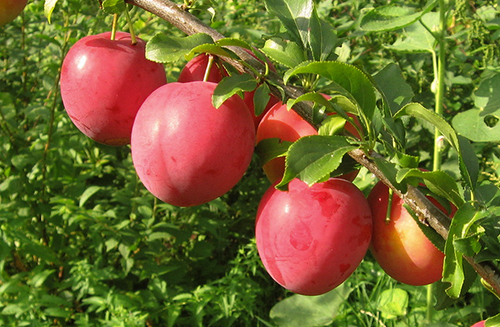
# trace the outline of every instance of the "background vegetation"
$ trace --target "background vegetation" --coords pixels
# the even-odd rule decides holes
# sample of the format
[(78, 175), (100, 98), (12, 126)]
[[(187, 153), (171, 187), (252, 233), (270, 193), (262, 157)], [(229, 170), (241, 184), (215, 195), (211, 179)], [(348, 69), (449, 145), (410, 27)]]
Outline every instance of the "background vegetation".
[[(359, 268), (340, 288), (316, 300), (287, 293), (269, 277), (260, 263), (253, 238), (256, 209), (261, 196), (269, 185), (256, 158), (243, 179), (230, 193), (208, 204), (192, 208), (177, 208), (156, 200), (140, 183), (132, 165), (129, 148), (114, 148), (97, 144), (79, 133), (64, 111), (59, 93), (59, 72), (65, 53), (81, 37), (110, 30), (112, 17), (99, 9), (98, 1), (59, 0), (49, 25), (44, 14), (44, 0), (31, 0), (22, 15), (10, 24), (0, 28), (0, 204), (0, 324), (7, 326), (314, 326), (470, 326), (475, 322), (498, 313), (498, 299), (476, 282), (466, 295), (453, 303), (433, 303), (426, 287), (412, 287), (397, 283), (385, 274), (368, 254)], [(483, 82), (496, 91), (500, 84), (491, 81), (499, 71), (498, 37), (500, 29), (498, 1), (476, 1), (458, 0), (453, 2), (448, 32), (445, 115), (450, 121), (459, 113), (476, 107)], [(411, 31), (368, 33), (359, 28), (359, 18), (371, 7), (388, 3), (384, 1), (349, 0), (345, 1), (318, 1), (318, 12), (334, 26), (342, 46), (337, 50), (341, 60), (361, 66), (373, 75), (390, 63), (396, 63), (415, 94), (415, 99), (429, 108), (434, 107), (432, 51), (409, 49), (404, 43)], [(243, 39), (257, 46), (263, 46), (266, 36), (279, 32), (281, 23), (266, 12), (262, 1), (219, 1), (199, 0), (190, 11), (225, 35)], [(476, 142), (476, 154), (481, 160), (481, 178), (500, 185), (499, 142)], [(408, 142), (412, 150), (423, 158), (423, 166), (432, 167), (433, 130), (424, 124), (411, 124)], [(158, 18), (135, 7), (131, 13), (137, 33), (146, 41), (160, 31), (181, 36), (180, 32)], [(363, 170), (354, 183), (367, 193), (375, 180)], [(165, 66), (168, 80), (174, 81), (184, 62)], [(452, 174), (458, 175), (448, 163), (455, 159), (451, 151), (442, 164)], [(420, 9), (425, 1), (404, 1)], [(498, 119), (492, 114), (489, 123), (494, 128)]]

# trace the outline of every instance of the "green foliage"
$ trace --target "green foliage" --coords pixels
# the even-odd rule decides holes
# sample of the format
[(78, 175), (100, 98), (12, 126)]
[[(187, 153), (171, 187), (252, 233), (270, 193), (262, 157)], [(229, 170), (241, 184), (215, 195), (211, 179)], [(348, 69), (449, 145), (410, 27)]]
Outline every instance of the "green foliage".
[[(31, 1), (22, 16), (0, 30), (0, 72), (0, 312), (0, 324), (7, 326), (302, 326), (421, 326), (427, 318), (427, 290), (397, 283), (382, 272), (369, 254), (355, 273), (340, 288), (316, 298), (288, 294), (272, 281), (260, 263), (253, 237), (254, 218), (261, 195), (268, 186), (256, 157), (245, 177), (230, 193), (206, 205), (193, 208), (177, 208), (157, 201), (143, 187), (135, 174), (128, 148), (112, 148), (93, 143), (78, 132), (64, 112), (58, 89), (61, 61), (71, 45), (85, 35), (110, 30), (112, 17), (101, 10), (97, 1)], [(445, 113), (441, 116), (427, 109), (434, 107), (435, 56), (438, 52), (433, 26), (440, 20), (434, 9), (438, 1), (406, 1), (383, 7), (364, 0), (341, 2), (297, 0), (237, 1), (199, 1), (191, 2), (190, 11), (229, 38), (214, 42), (205, 33), (186, 37), (155, 16), (135, 7), (131, 11), (134, 28), (148, 43), (148, 58), (164, 63), (170, 81), (174, 81), (183, 63), (196, 53), (207, 52), (237, 59), (225, 46), (258, 46), (275, 64), (287, 83), (302, 86), (310, 93), (288, 102), (289, 107), (300, 101), (315, 101), (320, 133), (291, 144), (270, 140), (256, 146), (261, 161), (287, 154), (287, 173), (283, 185), (296, 175), (312, 184), (334, 174), (349, 150), (360, 148), (379, 151), (385, 157), (373, 159), (390, 180), (403, 189), (406, 182), (425, 182), (432, 192), (461, 206), (453, 221), (445, 248), (447, 256), (443, 281), (434, 287), (437, 309), (429, 326), (465, 326), (498, 313), (498, 300), (482, 286), (462, 255), (473, 257), (477, 262), (499, 262), (500, 152), (498, 145), (498, 7), (491, 1), (476, 1), (473, 9), (467, 1), (449, 2), (447, 21), (455, 23), (448, 28)], [(227, 95), (257, 88), (259, 94), (266, 95), (272, 82), (264, 76), (236, 75), (228, 78), (219, 90), (221, 102)], [(430, 168), (433, 128), (439, 129), (450, 143), (443, 146), (443, 171), (425, 173), (413, 168)], [(360, 116), (364, 140), (337, 135), (349, 118), (347, 112)], [(371, 174), (362, 169), (355, 183), (366, 193), (374, 183)], [(107, 1), (106, 8), (124, 5), (119, 1)], [(324, 112), (337, 112), (336, 118), (324, 119)], [(320, 93), (332, 96), (327, 101)]]

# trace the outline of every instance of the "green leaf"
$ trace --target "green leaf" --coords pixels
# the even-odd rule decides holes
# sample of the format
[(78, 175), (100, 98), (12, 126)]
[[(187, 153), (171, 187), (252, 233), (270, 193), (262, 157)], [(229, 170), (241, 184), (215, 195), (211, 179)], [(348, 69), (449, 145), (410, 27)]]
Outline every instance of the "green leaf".
[(425, 27), (432, 28), (439, 25), (439, 14), (432, 12), (422, 16), (422, 21), (411, 25), (405, 28), (404, 31), (399, 39), (391, 45), (386, 47), (395, 51), (413, 53), (424, 53), (428, 52), (431, 53), (435, 52), (436, 39), (434, 35)]
[[(441, 116), (417, 103), (410, 103), (404, 107), (394, 115), (394, 118), (400, 118), (407, 115), (420, 119), (422, 119), (428, 122), (438, 129), (441, 134), (446, 138), (459, 155), (459, 164), (462, 176), (467, 184), (471, 189), (475, 188), (477, 177), (476, 179), (478, 169), (476, 165), (476, 161), (473, 158), (465, 158), (462, 150), (462, 146), (465, 145), (463, 140), (460, 140), (456, 132)], [(467, 147), (464, 152), (470, 155), (471, 148)]]
[(406, 178), (417, 177), (423, 179), (430, 191), (441, 197), (445, 198), (450, 201), (458, 207), (460, 207), (464, 202), (460, 194), (459, 188), (455, 180), (450, 175), (443, 171), (423, 171), (414, 168), (414, 169), (401, 169), (396, 176), (398, 183), (402, 183)]
[(105, 0), (102, 2), (102, 6), (103, 10), (109, 14), (119, 14), (126, 10), (126, 4), (124, 0)]
[(393, 288), (382, 291), (378, 298), (378, 310), (381, 311), (383, 318), (390, 319), (405, 315), (407, 313), (407, 309), (409, 300), (408, 292), (400, 288)]
[(54, 10), (58, 0), (45, 0), (44, 7), (44, 13), (50, 25), (51, 22), (51, 16)]
[(257, 87), (257, 83), (255, 79), (251, 76), (247, 74), (238, 74), (223, 78), (221, 82), (220, 81), (215, 89), (212, 100), (214, 108), (219, 108), (227, 99), (241, 91), (248, 92), (253, 91)]
[(487, 319), (486, 319), (485, 323), (485, 327), (496, 327), (500, 326), (500, 314), (498, 314), (494, 316)]
[(291, 41), (296, 42), (303, 50), (307, 46), (309, 37), (309, 22), (314, 9), (314, 0), (265, 0), (265, 4), (267, 11), (276, 16), (281, 22), (292, 38)]
[(303, 327), (324, 326), (330, 325), (333, 321), (342, 303), (346, 301), (352, 290), (345, 283), (333, 290), (320, 296), (307, 296), (296, 294), (289, 297), (277, 303), (270, 311), (270, 317), (277, 326), (282, 327), (294, 327), (299, 326)]
[(43, 284), (47, 278), (55, 272), (55, 270), (53, 269), (46, 269), (48, 270), (43, 270), (32, 277), (30, 281), (27, 283), (33, 287), (37, 288), (43, 285)]
[(233, 55), (228, 51), (227, 51), (220, 46), (215, 44), (207, 43), (193, 47), (191, 50), (188, 54), (184, 55), (185, 60), (190, 60), (196, 55), (201, 53), (210, 54), (221, 57), (230, 57)]
[(79, 207), (83, 207), (85, 204), (90, 198), (91, 197), (101, 189), (101, 187), (99, 186), (90, 186), (84, 191), (80, 198), (79, 203)]
[(474, 142), (500, 142), (500, 125), (497, 121), (500, 117), (500, 109), (488, 114), (484, 110), (478, 109), (470, 109), (454, 116), (452, 123), (455, 128), (460, 134)]
[(320, 18), (315, 8), (310, 20), (309, 39), (308, 43), (312, 52), (312, 56), (314, 60), (319, 61), (323, 61), (328, 60), (337, 43), (337, 37), (332, 26), (327, 22)]
[(421, 12), (416, 12), (415, 8), (406, 6), (388, 5), (375, 8), (366, 13), (361, 19), (360, 28), (366, 31), (373, 32), (377, 32), (388, 31), (403, 28), (415, 22), (421, 18), (423, 14), (430, 11), (439, 2), (436, 0), (429, 0)]
[(454, 241), (457, 239), (462, 239), (466, 237), (472, 225), (481, 215), (471, 204), (467, 203), (460, 207), (451, 221), (449, 232), (445, 247), (445, 256), (443, 272), (443, 282), (447, 282), (451, 284), (446, 290), (446, 293), (452, 298), (457, 298), (460, 296), (465, 279), (463, 264), (463, 255), (454, 246)]
[(500, 125), (498, 122), (500, 118), (500, 74), (495, 74), (482, 80), (478, 88), (474, 93), (474, 101), (476, 108), (459, 113), (453, 118), (452, 123), (458, 133), (475, 142), (496, 142), (500, 141)]
[(267, 83), (261, 83), (263, 84), (259, 85), (255, 91), (253, 98), (254, 108), (254, 115), (257, 116), (261, 115), (263, 113), (267, 106), (271, 97), (270, 92), (271, 92), (269, 87)]
[(289, 41), (281, 40), (277, 38), (267, 39), (264, 46), (261, 50), (274, 61), (279, 63), (289, 68), (296, 67), (307, 59), (304, 52), (296, 43)]
[(284, 176), (282, 180), (276, 187), (279, 189), (286, 189), (286, 185), (293, 179), (297, 177), (306, 183), (310, 186), (328, 178), (330, 173), (336, 169), (341, 164), (343, 156), (348, 152), (357, 148), (357, 146), (350, 144), (345, 137), (337, 136), (332, 136), (310, 135), (301, 138), (291, 145), (288, 151)]
[(391, 63), (386, 66), (383, 69), (373, 76), (373, 78), (379, 91), (384, 95), (384, 99), (389, 107), (392, 114), (394, 114), (403, 106), (409, 103), (414, 96), (413, 90), (403, 77), (401, 70), (398, 65)]
[(374, 114), (376, 101), (375, 90), (373, 85), (369, 78), (359, 69), (354, 66), (344, 63), (333, 61), (327, 61), (323, 62), (307, 62), (300, 66), (291, 69), (286, 72), (283, 79), (286, 84), (289, 78), (298, 74), (314, 74), (322, 76), (338, 85), (351, 94), (359, 106), (359, 114), (367, 117), (370, 121)]
[(213, 44), (213, 39), (208, 35), (203, 33), (199, 33), (184, 37), (171, 37), (163, 33), (159, 33), (153, 36), (146, 46), (146, 58), (153, 61), (163, 63), (170, 63), (178, 61), (181, 57), (189, 54), (194, 47), (206, 44)]
[(254, 152), (258, 155), (261, 165), (263, 165), (274, 158), (281, 157), (285, 156), (292, 142), (282, 141), (278, 138), (271, 138), (265, 139), (260, 141), (257, 145)]
[(322, 124), (318, 130), (318, 135), (329, 136), (335, 135), (341, 132), (343, 129), (345, 125), (346, 121), (345, 119), (337, 115), (329, 115), (322, 123)]

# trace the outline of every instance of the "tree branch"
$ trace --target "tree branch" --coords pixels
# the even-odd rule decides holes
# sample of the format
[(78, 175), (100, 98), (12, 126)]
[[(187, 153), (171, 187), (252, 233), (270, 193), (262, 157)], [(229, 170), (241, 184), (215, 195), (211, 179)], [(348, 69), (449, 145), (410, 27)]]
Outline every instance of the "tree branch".
[[(373, 152), (368, 155), (360, 149), (348, 153), (352, 158), (365, 167), (380, 180), (394, 191), (419, 217), (423, 221), (427, 223), (446, 240), (448, 236), (450, 224), (450, 219), (436, 207), (417, 189), (409, 184), (407, 192), (403, 194), (386, 178), (371, 158), (379, 155)], [(169, 0), (125, 0), (128, 2), (154, 14), (170, 23), (189, 36), (198, 33), (204, 33), (209, 35), (216, 41), (225, 37), (204, 23), (194, 16)], [(464, 257), (476, 271), (491, 287), (494, 292), (500, 297), (500, 269), (492, 262), (486, 262), (476, 263), (472, 257)], [(281, 99), (280, 87), (284, 90), (285, 96), (284, 101), (297, 98), (305, 92), (299, 88), (284, 84), (282, 79), (276, 74), (271, 72), (267, 77), (279, 87), (271, 87), (272, 93)], [(228, 47), (241, 59), (260, 73), (264, 73), (265, 65), (242, 49), (237, 47)], [(308, 122), (312, 123), (312, 104), (305, 102), (300, 102), (292, 108)], [(242, 73), (254, 74), (253, 70), (230, 58), (222, 58)]]

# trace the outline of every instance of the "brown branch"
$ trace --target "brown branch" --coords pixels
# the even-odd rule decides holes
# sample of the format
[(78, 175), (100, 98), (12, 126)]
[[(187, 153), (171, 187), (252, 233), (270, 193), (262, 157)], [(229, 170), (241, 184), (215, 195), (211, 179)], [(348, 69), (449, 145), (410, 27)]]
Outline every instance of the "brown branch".
[[(427, 223), (446, 240), (448, 236), (450, 224), (450, 219), (436, 207), (417, 189), (409, 185), (407, 190), (404, 194), (393, 185), (383, 174), (371, 158), (378, 155), (373, 152), (368, 155), (360, 148), (349, 153), (352, 158), (365, 167), (380, 180), (394, 191), (418, 216), (421, 220)], [(222, 34), (211, 28), (194, 16), (169, 0), (125, 0), (128, 2), (154, 14), (170, 23), (188, 35), (203, 33), (210, 35), (216, 41), (225, 38)], [(490, 262), (476, 263), (472, 257), (464, 257), (476, 271), (491, 287), (500, 298), (500, 271), (494, 263)], [(285, 96), (284, 100), (297, 98), (305, 92), (299, 88), (284, 84), (280, 77), (271, 72), (267, 77), (279, 87), (271, 89), (272, 93), (281, 98), (280, 87), (284, 90)], [(262, 63), (242, 49), (237, 47), (229, 47), (232, 51), (246, 63), (258, 72), (263, 73), (265, 68)], [(300, 102), (292, 108), (307, 121), (312, 123), (312, 104), (305, 102)], [(237, 61), (230, 58), (222, 58), (242, 73), (255, 74), (253, 70)]]

